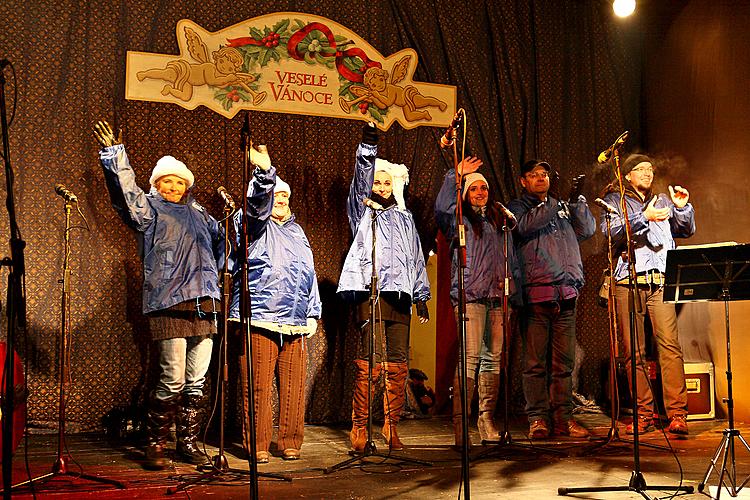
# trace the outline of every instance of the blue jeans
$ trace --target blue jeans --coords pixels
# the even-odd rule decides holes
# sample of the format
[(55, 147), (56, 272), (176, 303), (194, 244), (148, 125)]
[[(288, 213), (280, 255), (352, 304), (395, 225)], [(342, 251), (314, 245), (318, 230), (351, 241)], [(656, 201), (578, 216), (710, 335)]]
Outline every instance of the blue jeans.
[[(503, 319), (502, 308), (479, 302), (471, 302), (466, 304), (466, 341), (467, 377), (477, 379), (478, 373), (485, 373), (500, 374), (500, 360), (503, 343)], [(458, 308), (454, 307), (454, 312), (458, 317)]]
[(157, 341), (160, 350), (159, 361), (161, 370), (160, 377), (155, 390), (155, 398), (163, 400), (181, 393), (187, 396), (202, 396), (206, 373), (210, 364), (212, 349), (212, 338), (208, 336), (193, 336), (185, 338), (175, 338)]
[(526, 411), (530, 422), (541, 419), (547, 420), (551, 417), (557, 422), (566, 422), (572, 417), (572, 374), (575, 356), (575, 334), (576, 306), (575, 299), (529, 304), (524, 310), (524, 324), (523, 341), (525, 365), (523, 375), (523, 389), (526, 401)]

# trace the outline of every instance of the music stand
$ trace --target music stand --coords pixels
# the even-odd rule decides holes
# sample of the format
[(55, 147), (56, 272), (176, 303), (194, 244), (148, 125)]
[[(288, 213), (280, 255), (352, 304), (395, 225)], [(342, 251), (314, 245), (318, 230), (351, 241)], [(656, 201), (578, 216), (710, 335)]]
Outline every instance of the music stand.
[[(750, 447), (738, 429), (734, 429), (734, 405), (733, 401), (730, 338), (729, 300), (750, 300), (750, 244), (737, 244), (732, 242), (693, 246), (668, 251), (664, 298), (665, 302), (723, 301), (725, 313), (727, 367), (726, 373), (728, 385), (727, 394), (728, 426), (723, 432), (723, 436), (697, 489), (702, 493), (709, 478), (715, 470), (718, 477), (716, 500), (720, 498), (722, 487), (726, 488), (731, 497), (736, 497), (741, 489), (750, 481), (750, 474), (738, 486), (735, 459), (735, 439), (739, 440), (749, 453)], [(721, 469), (717, 470), (718, 457), (721, 457)]]

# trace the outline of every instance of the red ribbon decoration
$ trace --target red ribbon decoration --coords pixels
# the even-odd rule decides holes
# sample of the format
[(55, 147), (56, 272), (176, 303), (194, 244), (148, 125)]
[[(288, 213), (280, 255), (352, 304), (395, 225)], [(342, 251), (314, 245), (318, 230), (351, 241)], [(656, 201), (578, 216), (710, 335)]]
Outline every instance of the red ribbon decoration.
[[(382, 68), (381, 62), (372, 61), (362, 49), (356, 48), (351, 48), (344, 51), (336, 50), (336, 66), (339, 73), (349, 81), (361, 83), (363, 80), (363, 75), (366, 70), (372, 67)], [(296, 32), (289, 40), (287, 44), (287, 48), (289, 56), (298, 61), (304, 61), (304, 55), (297, 50), (297, 45), (311, 32), (317, 30), (323, 33), (326, 37), (331, 48), (336, 49), (336, 44), (335, 37), (332, 32), (326, 25), (317, 22), (313, 22)], [(353, 57), (355, 56), (359, 57), (365, 62), (364, 71), (360, 73), (355, 72), (346, 67), (343, 61), (343, 57)]]
[[(382, 63), (371, 60), (363, 50), (358, 48), (351, 48), (344, 51), (336, 50), (336, 66), (339, 73), (345, 78), (350, 81), (359, 83), (363, 82), (364, 72), (371, 67), (375, 67), (382, 68)], [(298, 61), (304, 61), (304, 55), (297, 50), (297, 45), (311, 32), (317, 30), (323, 33), (326, 37), (331, 48), (336, 49), (336, 44), (335, 37), (331, 30), (325, 25), (314, 21), (298, 31), (291, 37), (287, 43), (287, 49), (289, 56)], [(263, 42), (252, 37), (240, 37), (242, 38), (227, 39), (228, 43), (228, 47), (239, 47), (248, 45), (261, 46), (265, 45)], [(344, 57), (358, 57), (364, 61), (364, 70), (362, 73), (355, 72), (346, 67), (343, 61)]]
[(263, 42), (252, 37), (240, 37), (242, 38), (227, 39), (228, 43), (228, 47), (239, 47), (249, 45), (262, 46), (266, 45)]

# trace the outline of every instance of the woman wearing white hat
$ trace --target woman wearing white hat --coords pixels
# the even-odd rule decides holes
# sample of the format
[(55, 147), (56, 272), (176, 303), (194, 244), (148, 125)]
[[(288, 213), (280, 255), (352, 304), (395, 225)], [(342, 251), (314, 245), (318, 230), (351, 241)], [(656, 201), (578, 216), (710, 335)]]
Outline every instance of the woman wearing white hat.
[(162, 469), (168, 464), (164, 451), (172, 423), (176, 423), (178, 456), (189, 463), (205, 463), (205, 458), (195, 442), (203, 424), (208, 399), (203, 390), (212, 350), (212, 335), (217, 332), (216, 315), (220, 308), (220, 298), (218, 272), (224, 265), (224, 232), (220, 225), (190, 194), (195, 177), (184, 163), (171, 156), (162, 157), (153, 169), (150, 179), (151, 189), (147, 194), (138, 187), (124, 146), (106, 121), (95, 124), (94, 133), (101, 146), (100, 158), (113, 206), (127, 225), (143, 235), (139, 240), (144, 272), (143, 295), (143, 312), (148, 316), (150, 331), (159, 348), (160, 377), (151, 395), (147, 414), (148, 440), (145, 468)]
[[(370, 329), (368, 299), (372, 273), (372, 211), (377, 210), (376, 256), (379, 298), (377, 307), (375, 352), (376, 360), (370, 377), (376, 382), (380, 374), (382, 361), (385, 367), (384, 425), (381, 432), (390, 449), (404, 449), (396, 430), (405, 399), (405, 384), (408, 372), (408, 352), (410, 323), (412, 304), (416, 304), (418, 317), (424, 324), (428, 319), (426, 301), (431, 298), (421, 245), (411, 212), (405, 207), (403, 195), (404, 187), (408, 182), (408, 171), (406, 167), (377, 158), (377, 130), (369, 123), (364, 127), (362, 143), (358, 146), (354, 174), (349, 193), (347, 209), (354, 240), (347, 255), (339, 282), (338, 293), (357, 305), (357, 321), (361, 328), (362, 340), (357, 358), (352, 413), (353, 426), (350, 436), (353, 450), (362, 452), (366, 443), (366, 425), (369, 411), (367, 390)], [(369, 198), (367, 207), (362, 201)], [(381, 351), (385, 343), (386, 353)]]
[[(518, 301), (513, 275), (519, 276), (519, 269), (513, 251), (512, 237), (508, 231), (508, 262), (511, 275), (507, 281), (505, 274), (505, 256), (503, 232), (503, 215), (492, 199), (486, 178), (477, 171), (483, 161), (473, 157), (468, 157), (459, 164), (459, 173), (462, 177), (462, 205), (463, 223), (466, 229), (466, 258), (467, 266), (464, 270), (464, 288), (466, 303), (466, 350), (467, 394), (470, 411), (475, 383), (478, 380), (479, 406), (478, 429), (482, 440), (496, 440), (500, 438), (494, 419), (499, 390), (501, 354), (503, 342), (503, 314), (502, 303), (505, 283), (509, 284), (510, 297)], [(435, 203), (435, 213), (438, 226), (455, 248), (456, 226), (456, 175), (454, 169), (450, 169), (445, 175), (444, 181)], [(460, 447), (463, 443), (461, 400), (458, 396), (458, 368), (454, 380), (453, 417), (455, 444)], [(456, 311), (458, 306), (458, 253), (453, 251), (451, 300)]]
[[(235, 215), (235, 228), (239, 235), (241, 223), (247, 222), (249, 234), (248, 263), (248, 290), (250, 301), (253, 384), (256, 424), (256, 459), (258, 463), (268, 463), (273, 426), (272, 393), (274, 375), (278, 373), (279, 409), (279, 426), (277, 446), (285, 460), (299, 460), (304, 433), (306, 363), (307, 359), (305, 339), (316, 332), (321, 306), (311, 247), (301, 226), (297, 224), (289, 206), (291, 186), (279, 178), (264, 145), (250, 149), (250, 160), (256, 167), (247, 189), (248, 215), (244, 218), (241, 211)], [(249, 448), (249, 405), (246, 361), (240, 360), (244, 411), (243, 428), (244, 447)], [(239, 280), (237, 280), (231, 317), (239, 317)]]

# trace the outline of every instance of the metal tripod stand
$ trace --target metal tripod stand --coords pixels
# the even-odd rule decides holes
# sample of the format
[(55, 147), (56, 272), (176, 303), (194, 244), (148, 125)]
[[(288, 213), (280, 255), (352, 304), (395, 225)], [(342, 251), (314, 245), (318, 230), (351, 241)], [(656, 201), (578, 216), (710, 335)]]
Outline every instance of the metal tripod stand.
[(58, 372), (59, 394), (57, 456), (50, 473), (13, 485), (8, 489), (12, 491), (21, 487), (49, 481), (59, 476), (66, 476), (111, 485), (122, 489), (127, 488), (125, 484), (119, 481), (81, 472), (74, 472), (69, 470), (69, 465), (73, 460), (68, 451), (65, 441), (65, 435), (66, 421), (65, 417), (66, 405), (66, 391), (70, 383), (70, 355), (71, 333), (70, 314), (71, 306), (70, 295), (70, 256), (71, 250), (70, 233), (72, 229), (70, 218), (72, 208), (75, 203), (77, 207), (77, 198), (70, 192), (57, 192), (65, 198), (64, 210), (65, 216), (63, 278), (58, 282), (62, 284), (61, 311), (61, 327), (58, 348)]

